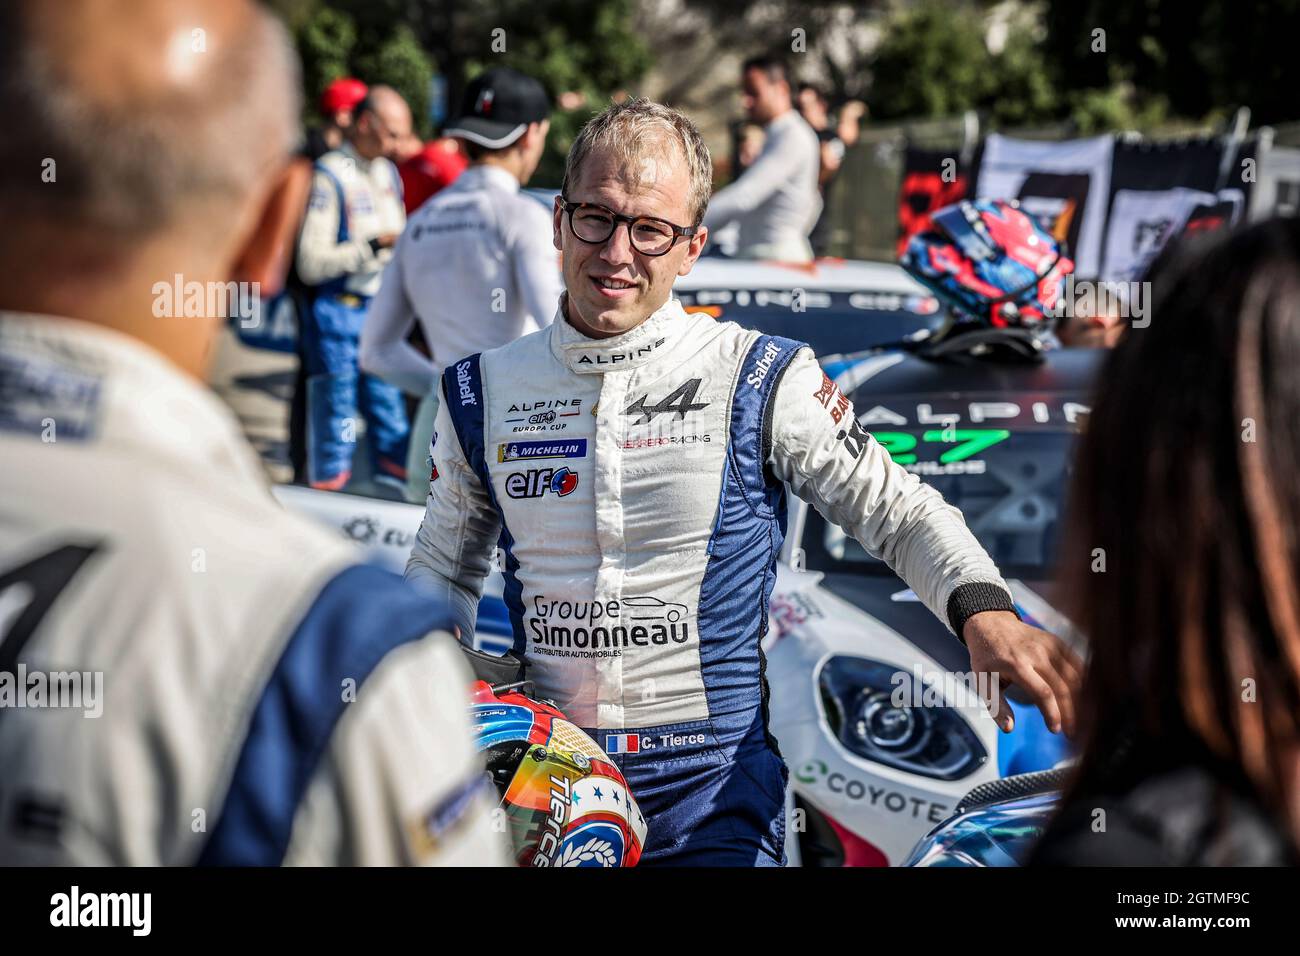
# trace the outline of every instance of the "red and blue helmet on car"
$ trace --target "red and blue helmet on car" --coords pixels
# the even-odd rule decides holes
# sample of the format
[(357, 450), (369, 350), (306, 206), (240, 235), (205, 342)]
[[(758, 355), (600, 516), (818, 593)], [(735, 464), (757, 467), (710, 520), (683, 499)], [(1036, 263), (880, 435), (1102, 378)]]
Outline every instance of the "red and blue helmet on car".
[(1075, 268), (1056, 239), (1013, 201), (990, 199), (963, 200), (934, 212), (930, 228), (912, 237), (899, 261), (903, 268), (950, 306), (962, 318), (1001, 328), (1018, 327), (1050, 329), (1054, 324), (1053, 313), (1061, 297), (1063, 278)]

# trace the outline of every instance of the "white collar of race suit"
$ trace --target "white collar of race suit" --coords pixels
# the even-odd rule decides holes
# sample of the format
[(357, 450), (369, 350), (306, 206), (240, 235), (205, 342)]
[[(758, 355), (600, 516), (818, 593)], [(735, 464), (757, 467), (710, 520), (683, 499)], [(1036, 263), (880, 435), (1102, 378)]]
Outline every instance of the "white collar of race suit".
[(671, 340), (682, 333), (690, 318), (676, 298), (672, 298), (638, 326), (622, 334), (602, 339), (589, 338), (569, 324), (566, 317), (566, 297), (562, 295), (557, 314), (551, 326), (551, 349), (556, 358), (570, 370), (579, 373), (600, 373), (633, 369), (654, 360), (669, 350)]
[(489, 164), (481, 163), (472, 165), (463, 172), (456, 182), (470, 185), (487, 186), (494, 187), (512, 193), (518, 193), (521, 188), (520, 182), (513, 174), (502, 168)]
[(355, 168), (364, 175), (369, 175), (370, 173), (373, 160), (368, 160), (361, 156), (352, 143), (345, 140), (339, 148), (339, 152), (352, 162)]
[(232, 412), (211, 391), (173, 365), (162, 353), (127, 335), (93, 323), (59, 317), (0, 311), (0, 360), (13, 355), (35, 382), (46, 381), (65, 387), (68, 414), (81, 420), (88, 435), (109, 445), (138, 452), (143, 467), (162, 467), (167, 461), (182, 460), (187, 468), (203, 465), (264, 485), (266, 481), (258, 458), (243, 436)]

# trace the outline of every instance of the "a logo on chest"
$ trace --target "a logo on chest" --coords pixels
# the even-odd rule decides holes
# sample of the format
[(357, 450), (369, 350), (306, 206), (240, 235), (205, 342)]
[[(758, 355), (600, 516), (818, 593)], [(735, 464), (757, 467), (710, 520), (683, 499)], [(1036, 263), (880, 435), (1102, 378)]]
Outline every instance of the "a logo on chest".
[(643, 394), (624, 411), (624, 416), (637, 416), (631, 424), (650, 424), (658, 415), (675, 413), (683, 422), (690, 413), (707, 408), (710, 402), (696, 402), (695, 397), (702, 383), (701, 379), (695, 378), (687, 381), (669, 393), (666, 397), (654, 404), (647, 404), (649, 400), (649, 392)]
[(568, 467), (558, 469), (544, 468), (512, 473), (506, 477), (505, 488), (508, 496), (515, 499), (541, 498), (548, 494), (563, 498), (576, 490), (579, 482), (579, 475)]
[(583, 402), (581, 398), (570, 399), (549, 399), (513, 402), (510, 406), (504, 421), (513, 433), (527, 433), (565, 430), (580, 416)]
[(625, 450), (658, 449), (671, 452), (689, 448), (701, 451), (712, 443), (711, 421), (698, 414), (712, 405), (709, 401), (697, 400), (703, 383), (701, 378), (693, 378), (674, 388), (657, 401), (652, 399), (654, 392), (649, 390), (638, 397), (623, 412), (624, 433), (621, 437), (621, 447)]

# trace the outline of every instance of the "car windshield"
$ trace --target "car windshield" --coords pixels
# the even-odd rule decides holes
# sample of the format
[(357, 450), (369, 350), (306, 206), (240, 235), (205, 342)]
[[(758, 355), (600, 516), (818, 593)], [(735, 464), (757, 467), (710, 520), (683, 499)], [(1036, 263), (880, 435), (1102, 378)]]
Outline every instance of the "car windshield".
[[(869, 430), (898, 462), (935, 488), (963, 514), (969, 527), (999, 567), (1008, 573), (1023, 574), (1047, 570), (1054, 560), (1075, 434), (1068, 430), (1024, 430), (989, 428), (960, 428), (952, 430)], [(821, 546), (833, 561), (891, 574), (885, 564), (872, 557), (837, 526), (827, 522)]]

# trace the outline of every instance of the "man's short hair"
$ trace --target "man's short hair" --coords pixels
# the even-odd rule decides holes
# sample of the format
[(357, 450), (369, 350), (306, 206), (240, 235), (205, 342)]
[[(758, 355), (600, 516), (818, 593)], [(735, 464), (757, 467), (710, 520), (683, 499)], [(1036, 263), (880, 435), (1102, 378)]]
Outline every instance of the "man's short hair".
[(742, 65), (742, 75), (752, 69), (760, 70), (771, 82), (789, 82), (789, 73), (785, 62), (781, 58), (766, 54), (747, 58)]
[[(242, 200), (269, 170), (288, 158), (298, 132), (300, 105), (298, 62), (289, 38), (277, 17), (258, 7), (248, 33), (202, 56), (218, 58), (204, 67), (214, 81), (143, 100), (114, 101), (69, 80), (39, 42), (33, 42), (22, 4), (0, 4), (0, 106), (0, 113), (10, 128), (0, 139), (0, 202), (10, 229), (27, 221), (66, 224), (69, 233), (133, 240), (154, 234), (182, 217), (190, 204), (205, 206)], [(52, 181), (42, 181), (45, 168), (51, 168)]]
[(823, 104), (829, 104), (829, 96), (816, 84), (808, 81), (804, 81), (798, 84), (797, 94), (801, 95), (806, 91), (812, 92)]
[(712, 190), (712, 165), (709, 152), (696, 126), (680, 111), (645, 98), (636, 98), (609, 107), (589, 121), (578, 134), (567, 156), (561, 192), (566, 196), (579, 179), (582, 164), (594, 150), (613, 151), (622, 166), (630, 170), (638, 168), (640, 161), (649, 155), (663, 155), (665, 148), (678, 148), (687, 165), (690, 185), (687, 206), (692, 225), (698, 225), (703, 218)]

